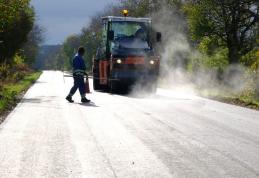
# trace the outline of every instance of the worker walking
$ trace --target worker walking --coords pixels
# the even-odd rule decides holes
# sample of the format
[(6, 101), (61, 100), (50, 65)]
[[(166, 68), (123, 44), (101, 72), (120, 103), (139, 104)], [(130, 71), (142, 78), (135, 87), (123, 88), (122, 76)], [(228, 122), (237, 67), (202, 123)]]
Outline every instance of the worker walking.
[(86, 95), (86, 90), (84, 82), (84, 75), (87, 73), (85, 72), (86, 68), (85, 63), (83, 59), (83, 56), (85, 52), (85, 50), (83, 47), (79, 47), (78, 52), (73, 59), (72, 63), (73, 67), (73, 74), (74, 84), (69, 93), (67, 97), (66, 96), (66, 100), (70, 102), (71, 103), (73, 103), (72, 97), (78, 88), (81, 96), (81, 102), (84, 103), (90, 102), (91, 101), (87, 99), (85, 95)]

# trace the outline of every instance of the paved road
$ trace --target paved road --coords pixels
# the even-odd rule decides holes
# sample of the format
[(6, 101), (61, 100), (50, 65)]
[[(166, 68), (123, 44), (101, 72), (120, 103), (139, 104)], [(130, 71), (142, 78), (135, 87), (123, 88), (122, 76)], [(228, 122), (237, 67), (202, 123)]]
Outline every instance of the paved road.
[[(73, 80), (67, 78), (63, 83), (62, 72), (43, 72), (43, 74), (35, 85), (28, 91), (23, 100), (0, 127), (0, 178), (15, 178), (48, 177), (52, 178), (81, 177), (111, 178), (115, 177), (126, 178), (133, 178), (142, 177), (147, 178), (188, 177), (216, 177), (239, 177), (246, 178), (259, 177), (259, 112), (252, 110), (213, 101), (189, 95), (183, 95), (165, 90), (159, 89), (155, 96), (143, 98), (139, 97), (123, 96), (97, 92), (93, 92), (89, 97), (95, 102), (84, 106), (78, 102), (71, 104), (66, 102), (64, 98)], [(79, 101), (78, 93), (74, 100)]]

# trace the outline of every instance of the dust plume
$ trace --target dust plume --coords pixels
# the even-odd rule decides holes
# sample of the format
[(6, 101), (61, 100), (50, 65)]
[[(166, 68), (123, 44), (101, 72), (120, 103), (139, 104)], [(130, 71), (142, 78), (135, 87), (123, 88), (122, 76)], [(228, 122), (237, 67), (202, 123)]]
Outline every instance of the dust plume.
[[(254, 77), (253, 74), (248, 74), (247, 69), (241, 65), (227, 65), (220, 73), (212, 68), (210, 69), (200, 66), (196, 67), (191, 74), (188, 70), (188, 63), (192, 60), (200, 59), (204, 57), (201, 53), (193, 47), (187, 36), (187, 25), (182, 14), (177, 10), (173, 11), (163, 7), (160, 11), (151, 15), (154, 29), (162, 33), (162, 44), (157, 44), (156, 49), (158, 49), (161, 56), (161, 62), (160, 77), (158, 87), (166, 88), (176, 93), (191, 95), (198, 95), (202, 93), (203, 96), (218, 95), (239, 95), (251, 85), (251, 79)], [(137, 83), (132, 90), (132, 94), (134, 95), (138, 94), (144, 96), (148, 95), (142, 87)]]

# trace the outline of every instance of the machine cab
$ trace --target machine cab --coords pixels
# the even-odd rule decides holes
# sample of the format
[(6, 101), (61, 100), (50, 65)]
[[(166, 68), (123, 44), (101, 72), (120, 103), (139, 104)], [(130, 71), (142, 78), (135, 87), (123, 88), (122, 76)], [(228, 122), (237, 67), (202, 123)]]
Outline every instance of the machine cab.
[(103, 24), (102, 37), (102, 41), (97, 53), (97, 58), (101, 59), (105, 59), (109, 60), (111, 56), (143, 56), (147, 52), (152, 50), (151, 40), (150, 36), (151, 32), (151, 18), (143, 18), (123, 17), (119, 17), (110, 16), (102, 18)]

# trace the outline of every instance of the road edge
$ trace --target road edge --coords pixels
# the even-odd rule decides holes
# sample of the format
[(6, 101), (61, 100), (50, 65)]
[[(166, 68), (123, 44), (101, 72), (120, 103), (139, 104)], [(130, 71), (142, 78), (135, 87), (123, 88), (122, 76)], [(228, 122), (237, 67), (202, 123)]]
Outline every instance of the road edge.
[[(21, 92), (14, 96), (12, 99), (14, 102), (11, 107), (7, 107), (3, 109), (3, 110), (0, 114), (0, 125), (3, 124), (3, 123), (12, 111), (14, 111), (14, 110), (18, 105), (20, 103), (24, 96), (31, 87), (35, 84), (42, 74), (42, 71), (37, 71), (30, 73), (27, 75), (26, 75), (27, 77), (32, 75), (34, 74), (37, 76), (31, 81), (30, 82), (29, 86), (24, 86), (24, 87)], [(21, 81), (25, 80), (26, 77), (21, 80)]]

